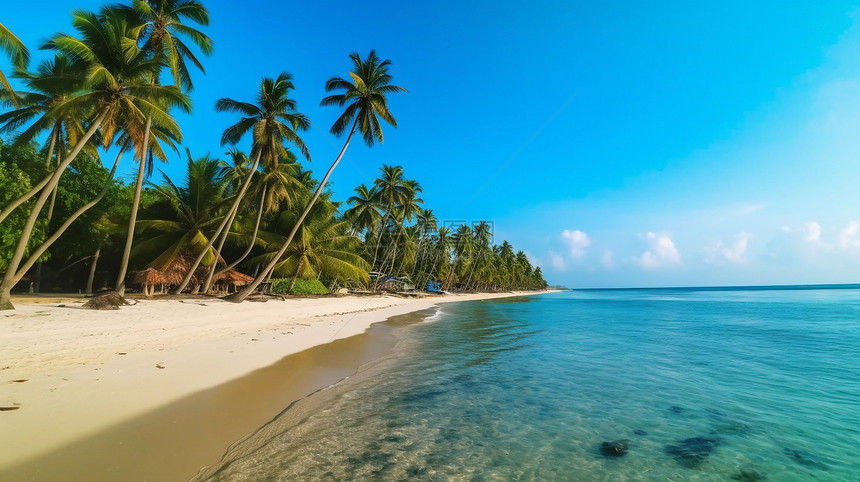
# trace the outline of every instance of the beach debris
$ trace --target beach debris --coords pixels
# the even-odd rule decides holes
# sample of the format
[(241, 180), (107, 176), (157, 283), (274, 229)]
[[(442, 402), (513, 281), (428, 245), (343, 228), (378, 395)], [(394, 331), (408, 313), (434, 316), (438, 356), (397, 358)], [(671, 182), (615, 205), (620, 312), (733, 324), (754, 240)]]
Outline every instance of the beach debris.
[(97, 310), (118, 310), (120, 306), (129, 305), (129, 303), (120, 295), (116, 292), (112, 291), (95, 296), (83, 305), (81, 308)]
[(622, 456), (626, 454), (628, 450), (628, 446), (626, 441), (618, 440), (617, 441), (607, 442), (602, 442), (600, 449), (601, 453), (606, 456), (614, 457), (618, 457)]
[(731, 476), (732, 479), (744, 482), (753, 482), (767, 479), (765, 475), (753, 469), (742, 469), (736, 474)]
[(116, 355), (127, 355), (127, 352), (116, 352)]
[(160, 369), (164, 369), (165, 367), (164, 363), (162, 362), (160, 362), (156, 364), (156, 368)]
[(11, 411), (20, 409), (20, 406), (0, 406), (0, 411)]
[(694, 467), (698, 465), (707, 458), (714, 448), (721, 444), (722, 440), (719, 438), (697, 437), (683, 439), (675, 445), (667, 445), (664, 450), (668, 454), (672, 456), (682, 465), (689, 467)]
[(12, 380), (11, 383), (23, 383), (28, 381), (28, 379), (15, 379), (17, 380)]
[(640, 436), (646, 436), (647, 434), (647, 432), (646, 431), (639, 429), (637, 429), (633, 431), (634, 434)]

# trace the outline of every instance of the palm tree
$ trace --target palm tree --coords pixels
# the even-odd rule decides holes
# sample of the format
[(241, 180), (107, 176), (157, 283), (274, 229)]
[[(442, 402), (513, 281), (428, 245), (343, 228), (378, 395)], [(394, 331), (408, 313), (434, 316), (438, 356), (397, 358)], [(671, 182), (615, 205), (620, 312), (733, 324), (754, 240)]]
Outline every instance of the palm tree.
[[(277, 167), (280, 159), (288, 159), (288, 154), (284, 144), (289, 142), (298, 147), (304, 157), (310, 161), (310, 154), (303, 140), (298, 136), (297, 132), (309, 129), (310, 123), (306, 116), (296, 111), (296, 102), (288, 97), (290, 90), (294, 89), (291, 73), (283, 72), (275, 79), (263, 77), (255, 104), (238, 101), (228, 98), (219, 99), (216, 104), (216, 112), (235, 112), (243, 116), (237, 123), (227, 128), (223, 133), (221, 143), (235, 145), (250, 131), (252, 135), (252, 153), (254, 159), (249, 172), (235, 198), (229, 214), (210, 241), (209, 248), (225, 227), (229, 219), (238, 208), (262, 159), (266, 166)], [(184, 280), (176, 290), (177, 294), (186, 287), (202, 258), (202, 252), (193, 263)]]
[[(304, 186), (296, 177), (300, 167), (296, 163), (297, 157), (291, 152), (287, 151), (288, 162), (279, 163), (276, 167), (264, 167), (249, 190), (251, 198), (256, 198), (259, 193), (256, 221), (253, 230), (247, 242), (248, 246), (241, 256), (220, 270), (216, 273), (214, 269), (210, 270), (203, 292), (207, 293), (215, 276), (234, 268), (248, 256), (256, 244), (262, 218), (264, 214), (276, 212), (284, 205), (288, 208), (292, 206), (293, 198), (304, 191)], [(221, 253), (232, 224), (232, 219), (222, 233), (216, 252)], [(233, 213), (234, 220), (238, 210)]]
[(391, 264), (388, 272), (394, 274), (394, 269), (398, 247), (405, 224), (407, 221), (411, 222), (414, 216), (420, 212), (423, 199), (417, 197), (418, 193), (422, 192), (422, 188), (418, 182), (413, 180), (407, 180), (404, 182), (405, 194), (400, 203), (396, 208), (395, 219), (399, 218), (399, 222), (396, 227), (397, 235), (392, 245)]
[(86, 89), (49, 110), (47, 115), (60, 117), (65, 113), (92, 112), (87, 130), (75, 146), (57, 166), (51, 178), (41, 192), (25, 224), (6, 273), (0, 286), (0, 309), (11, 309), (10, 290), (25, 273), (18, 269), (39, 213), (65, 170), (98, 129), (104, 144), (109, 146), (117, 132), (123, 131), (135, 139), (141, 139), (149, 118), (178, 138), (182, 135), (172, 117), (165, 111), (165, 106), (176, 106), (186, 111), (191, 110), (188, 98), (176, 87), (153, 86), (147, 80), (161, 67), (136, 46), (141, 27), (130, 24), (127, 18), (114, 9), (104, 8), (97, 14), (80, 10), (73, 11), (73, 25), (82, 38), (78, 38), (65, 34), (58, 34), (47, 43), (46, 48), (51, 48), (87, 65)]
[(328, 96), (321, 101), (321, 105), (348, 106), (335, 122), (330, 131), (337, 136), (342, 135), (351, 124), (346, 141), (338, 156), (324, 176), (304, 211), (297, 221), (284, 243), (273, 258), (258, 275), (253, 282), (227, 299), (236, 302), (241, 302), (259, 286), (285, 253), (305, 218), (324, 189), (332, 173), (342, 158), (357, 127), (369, 147), (374, 141), (383, 142), (383, 136), (379, 121), (379, 117), (396, 128), (396, 121), (388, 109), (386, 94), (407, 90), (391, 84), (391, 77), (388, 72), (391, 61), (380, 61), (373, 49), (364, 62), (357, 53), (349, 55), (353, 62), (353, 69), (350, 73), (352, 83), (336, 76), (328, 80), (325, 87), (327, 92), (343, 89), (344, 93)]
[[(25, 68), (29, 60), (29, 52), (20, 39), (16, 36), (0, 22), (0, 50), (4, 51), (11, 59), (14, 66), (21, 69)], [(13, 105), (18, 106), (14, 91), (2, 71), (0, 71), (0, 86), (10, 93)]]
[[(272, 270), (273, 275), (292, 278), (290, 292), (294, 287), (297, 279), (317, 279), (321, 277), (331, 280), (345, 283), (349, 280), (357, 280), (367, 282), (369, 265), (357, 252), (360, 248), (359, 238), (348, 234), (351, 224), (347, 221), (333, 219), (336, 209), (334, 204), (326, 200), (316, 204), (296, 235), (295, 240)], [(284, 236), (272, 233), (265, 233), (263, 246), (268, 252), (250, 260), (257, 264), (271, 260), (275, 254), (275, 249), (283, 243)], [(296, 213), (291, 211), (283, 211), (275, 227), (280, 231), (286, 231), (295, 225)]]
[(368, 230), (377, 225), (381, 218), (380, 207), (378, 201), (378, 193), (375, 187), (369, 188), (365, 185), (361, 184), (353, 191), (357, 194), (348, 198), (347, 203), (353, 205), (343, 215), (352, 222), (353, 232), (358, 233)]
[[(156, 61), (165, 62), (169, 68), (176, 86), (190, 92), (194, 88), (186, 61), (190, 61), (196, 67), (205, 74), (205, 69), (183, 39), (191, 40), (204, 55), (209, 56), (213, 51), (213, 42), (209, 37), (198, 30), (183, 23), (183, 20), (190, 20), (202, 26), (209, 26), (209, 12), (201, 2), (196, 0), (133, 0), (131, 7), (123, 7), (135, 15), (144, 26), (142, 37), (146, 39), (143, 48), (151, 53)], [(160, 83), (157, 78), (155, 83)]]
[[(406, 183), (407, 181), (404, 176), (404, 170), (402, 166), (383, 165), (380, 169), (382, 173), (379, 178), (374, 179), (374, 184), (378, 197), (377, 202), (384, 207), (385, 213), (380, 222), (376, 237), (377, 241), (374, 251), (374, 255), (372, 263), (373, 269), (377, 269), (377, 264), (379, 249), (382, 242), (384, 231), (390, 218), (395, 215), (396, 207), (406, 199), (409, 195), (409, 188)], [(385, 265), (384, 261), (380, 264)]]
[[(208, 10), (196, 0), (134, 0), (131, 8), (121, 7), (126, 16), (141, 24), (140, 38), (145, 39), (142, 49), (150, 55), (155, 63), (168, 66), (175, 80), (175, 86), (190, 91), (192, 87), (191, 79), (184, 59), (191, 60), (202, 72), (204, 69), (193, 53), (181, 40), (182, 36), (189, 37), (206, 56), (212, 52), (212, 40), (197, 30), (181, 23), (184, 17), (204, 26), (209, 24)], [(126, 240), (116, 285), (116, 292), (123, 294), (127, 267), (134, 236), (136, 219), (140, 200), (142, 186), (146, 177), (148, 156), (149, 140), (153, 120), (151, 116), (146, 119), (146, 126), (140, 149), (136, 149), (139, 154), (139, 166)], [(159, 85), (160, 69), (152, 77), (152, 85)]]
[(186, 151), (187, 155), (187, 172), (184, 186), (177, 186), (167, 175), (163, 174), (164, 184), (154, 187), (155, 192), (161, 196), (161, 200), (143, 210), (143, 217), (137, 225), (141, 239), (134, 245), (133, 257), (150, 259), (146, 266), (161, 270), (167, 268), (179, 257), (204, 253), (204, 265), (210, 265), (215, 262), (217, 255), (209, 243), (216, 226), (225, 216), (224, 210), (228, 181), (221, 176), (220, 161), (207, 155), (196, 159), (192, 157), (190, 151)]

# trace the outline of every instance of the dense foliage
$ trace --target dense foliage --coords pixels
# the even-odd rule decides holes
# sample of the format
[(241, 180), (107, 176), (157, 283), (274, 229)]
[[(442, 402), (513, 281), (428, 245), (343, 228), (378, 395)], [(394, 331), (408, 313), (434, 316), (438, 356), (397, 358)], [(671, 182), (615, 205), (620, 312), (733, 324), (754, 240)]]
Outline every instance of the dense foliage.
[[(330, 130), (336, 136), (347, 135), (343, 150), (318, 183), (293, 152), (309, 160), (311, 151), (300, 136), (311, 124), (290, 96), (293, 75), (283, 72), (274, 78), (263, 78), (253, 103), (223, 97), (215, 106), (218, 111), (236, 113), (239, 119), (222, 133), (222, 144), (233, 146), (222, 157), (185, 151), (185, 179), (152, 178), (154, 159), (166, 161), (182, 140), (182, 133), (171, 112), (190, 109), (191, 66), (204, 70), (194, 48), (204, 55), (212, 53), (212, 41), (187, 23), (208, 26), (208, 10), (197, 0), (136, 0), (130, 5), (108, 5), (97, 12), (73, 11), (73, 34), (56, 34), (40, 48), (53, 51), (53, 57), (28, 71), (29, 51), (0, 23), (0, 46), (13, 62), (14, 72), (3, 72), (0, 81), (0, 131), (7, 135), (0, 149), (0, 309), (12, 307), (7, 296), (12, 288), (48, 291), (90, 291), (145, 283), (198, 292), (234, 291), (246, 285), (240, 300), (266, 279), (268, 290), (296, 293), (319, 293), (340, 287), (368, 290), (440, 289), (449, 290), (545, 289), (540, 268), (533, 268), (523, 252), (518, 252), (506, 241), (494, 245), (491, 225), (485, 222), (443, 227), (430, 209), (425, 208), (420, 183), (406, 178), (402, 166), (384, 166), (371, 186), (360, 185), (345, 204), (333, 202), (326, 182), (357, 132), (368, 146), (383, 143), (382, 123), (397, 127), (385, 96), (406, 90), (391, 83), (390, 63), (372, 52), (365, 58), (351, 53), (352, 69), (347, 77), (331, 77), (324, 86), (330, 94), (320, 104), (344, 109)], [(139, 165), (137, 180), (129, 184), (115, 179), (113, 174), (125, 154)], [(138, 273), (150, 268), (157, 280), (131, 282)], [(251, 149), (245, 153), (234, 146), (250, 137)], [(24, 88), (13, 91), (6, 77), (19, 79)]]

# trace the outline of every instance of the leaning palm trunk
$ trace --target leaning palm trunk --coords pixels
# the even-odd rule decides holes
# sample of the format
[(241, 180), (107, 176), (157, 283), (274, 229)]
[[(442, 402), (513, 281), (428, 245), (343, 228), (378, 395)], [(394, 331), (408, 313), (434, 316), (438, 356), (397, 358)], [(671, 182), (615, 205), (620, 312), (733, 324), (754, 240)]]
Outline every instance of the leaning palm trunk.
[(9, 262), (6, 273), (0, 285), (0, 310), (15, 309), (11, 302), (11, 290), (16, 282), (15, 277), (33, 231), (38, 216), (48, 197), (58, 183), (60, 178), (68, 166), (75, 158), (98, 129), (107, 113), (101, 113), (65, 159), (59, 164), (48, 182), (42, 190), (25, 224), (12, 257)]
[(182, 282), (173, 293), (179, 294), (187, 287), (195, 271), (199, 266), (206, 254), (213, 245), (215, 241), (225, 228), (232, 217), (233, 213), (237, 212), (239, 206), (250, 184), (250, 182), (259, 165), (262, 149), (257, 149), (257, 154), (245, 180), (244, 181), (228, 213), (214, 233), (210, 238), (207, 244), (201, 251), (190, 267)]
[(75, 221), (83, 214), (97, 204), (106, 194), (113, 180), (114, 175), (120, 160), (122, 156), (122, 152), (120, 152), (111, 170), (103, 188), (95, 198), (77, 210), (41, 245), (34, 251), (18, 271), (18, 273), (15, 277), (14, 283), (17, 283), (37, 261), (48, 248), (55, 243), (74, 221)]
[(93, 260), (90, 269), (85, 289), (85, 294), (92, 294), (93, 290), (93, 284), (96, 271), (101, 249), (101, 245), (100, 244), (93, 256)]
[[(49, 207), (47, 215), (47, 226), (50, 227), (50, 223), (53, 217), (58, 189), (58, 185), (54, 187), (51, 195)], [(51, 134), (46, 163), (46, 168), (50, 167), (52, 157), (57, 138), (57, 131), (55, 126)], [(35, 286), (35, 292), (40, 294), (41, 290), (42, 273), (43, 263), (40, 262), (37, 266), (37, 270)]]
[(312, 208), (324, 189), (331, 175), (343, 157), (347, 149), (358, 124), (358, 117), (353, 124), (344, 146), (336, 159), (326, 173), (308, 204), (296, 222), (286, 240), (277, 253), (258, 275), (251, 284), (224, 299), (239, 303), (246, 299), (272, 271), (286, 251), (304, 220)]
[(261, 203), (258, 212), (255, 227), (251, 237), (251, 241), (243, 254), (239, 258), (215, 273), (215, 275), (221, 274), (234, 268), (246, 258), (251, 252), (256, 243), (257, 234), (258, 234), (264, 209), (263, 208), (263, 201), (266, 195), (266, 188), (265, 186), (263, 192), (261, 195)]
[(146, 123), (138, 174), (136, 184), (130, 215), (128, 231), (115, 289), (121, 296), (124, 294), (126, 273), (135, 231), (136, 221), (145, 174), (149, 147), (149, 141), (152, 122), (152, 117), (148, 115)]
[(203, 286), (203, 294), (207, 294), (210, 290), (212, 281), (217, 267), (218, 259), (223, 257), (221, 254), (228, 235), (229, 235), (230, 229), (237, 214), (238, 210), (235, 210), (230, 213), (226, 227), (221, 234), (218, 245), (215, 249), (216, 257), (215, 261), (210, 268), (205, 282)]

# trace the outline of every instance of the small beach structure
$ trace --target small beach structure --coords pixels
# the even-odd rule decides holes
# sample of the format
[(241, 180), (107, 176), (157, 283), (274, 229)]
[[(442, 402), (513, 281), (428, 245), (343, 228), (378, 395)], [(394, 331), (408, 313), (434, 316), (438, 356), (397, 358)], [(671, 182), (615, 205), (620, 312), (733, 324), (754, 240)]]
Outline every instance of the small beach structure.
[(249, 284), (255, 279), (250, 276), (233, 269), (230, 269), (223, 273), (216, 274), (214, 278), (216, 285), (222, 285), (225, 292), (230, 292), (231, 285), (234, 292), (236, 288)]
[(133, 278), (133, 283), (141, 285), (143, 294), (147, 297), (151, 297), (154, 293), (155, 285), (165, 285), (165, 277), (161, 272), (151, 267), (136, 273)]

